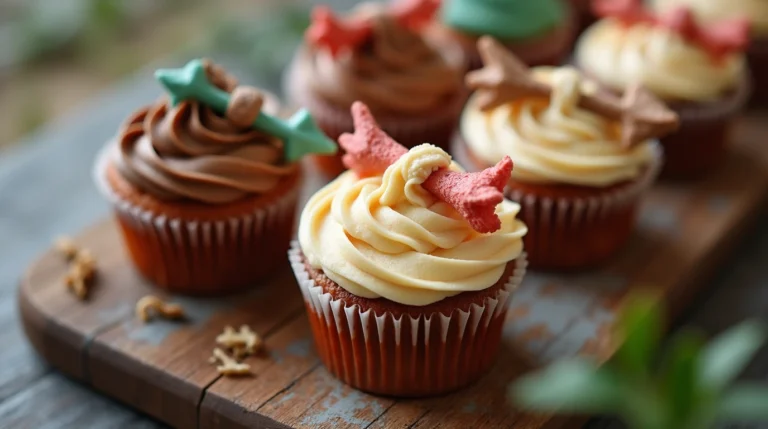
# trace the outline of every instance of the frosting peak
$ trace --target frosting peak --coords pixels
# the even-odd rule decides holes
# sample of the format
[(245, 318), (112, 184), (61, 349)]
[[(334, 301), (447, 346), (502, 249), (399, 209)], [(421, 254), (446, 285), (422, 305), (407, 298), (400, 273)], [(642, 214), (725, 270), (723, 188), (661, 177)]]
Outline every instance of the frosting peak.
[(427, 143), (414, 148), (400, 158), (384, 172), (380, 189), (379, 203), (388, 206), (396, 205), (406, 201), (411, 205), (421, 207), (427, 207), (435, 202), (435, 198), (421, 186), (432, 173), (441, 168), (445, 168), (451, 166), (451, 157), (445, 152)]
[(389, 114), (416, 114), (429, 111), (455, 99), (461, 90), (461, 74), (459, 68), (449, 63), (443, 55), (427, 43), (420, 34), (404, 26), (378, 8), (360, 8), (354, 13), (366, 16), (371, 26), (371, 35), (368, 41), (360, 46), (335, 56), (326, 49), (308, 45), (298, 57), (297, 72), (315, 94), (331, 104), (346, 109), (358, 100), (365, 102), (378, 115), (385, 116)]
[(462, 134), (473, 153), (491, 165), (507, 154), (515, 160), (515, 168), (511, 178), (522, 182), (566, 184), (580, 186), (605, 187), (638, 177), (659, 156), (657, 147), (648, 140), (630, 147), (623, 147), (621, 143), (622, 124), (581, 107), (579, 102), (589, 85), (584, 85), (582, 76), (573, 68), (560, 68), (541, 73), (534, 69), (532, 75), (538, 79), (548, 79), (552, 87), (550, 98), (532, 96), (515, 99), (489, 110), (482, 110), (475, 95), (467, 105), (461, 121)]
[(518, 257), (522, 251), (522, 237), (527, 229), (516, 217), (520, 206), (505, 200), (496, 209), (501, 221), (501, 230), (491, 234), (479, 234), (456, 210), (424, 189), (421, 185), (432, 172), (441, 168), (459, 170), (445, 151), (426, 143), (412, 149), (387, 168), (383, 175), (361, 178), (351, 171), (344, 173), (312, 197), (302, 213), (299, 230), (301, 247), (311, 266), (322, 269), (326, 275), (352, 294), (367, 298), (383, 297), (406, 305), (427, 305), (462, 292), (483, 290), (497, 283), (508, 262)]
[(658, 97), (668, 101), (682, 101), (705, 102), (714, 100), (736, 87), (743, 77), (746, 62), (743, 53), (730, 53), (715, 61), (707, 51), (687, 41), (679, 35), (665, 28), (643, 23), (628, 26), (615, 19), (608, 18), (598, 22), (584, 33), (576, 48), (576, 59), (579, 67), (604, 84), (617, 91), (622, 91), (635, 82), (640, 82)]

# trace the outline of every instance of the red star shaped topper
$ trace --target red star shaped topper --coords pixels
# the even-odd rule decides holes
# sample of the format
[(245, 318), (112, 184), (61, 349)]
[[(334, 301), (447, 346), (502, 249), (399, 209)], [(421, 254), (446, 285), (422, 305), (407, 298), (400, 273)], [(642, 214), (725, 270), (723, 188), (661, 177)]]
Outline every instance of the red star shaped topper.
[[(318, 6), (313, 11), (311, 19), (312, 23), (305, 33), (306, 40), (312, 45), (322, 47), (328, 50), (336, 58), (341, 52), (355, 49), (368, 41), (373, 33), (373, 23), (371, 19), (362, 17), (352, 17), (345, 19), (340, 19), (336, 17), (328, 6)], [(418, 31), (431, 21), (440, 4), (440, 0), (395, 0), (385, 12), (404, 27), (414, 31)]]
[(663, 16), (656, 15), (646, 9), (642, 0), (593, 0), (593, 9), (596, 15), (603, 17), (613, 17), (628, 25), (643, 23), (669, 29), (676, 33), (689, 42), (699, 46), (710, 54), (716, 61), (728, 54), (744, 50), (749, 42), (749, 22), (745, 19), (738, 19), (707, 25), (703, 25), (697, 22), (689, 7), (680, 7)]
[[(422, 185), (428, 191), (457, 210), (475, 230), (481, 233), (491, 233), (501, 228), (501, 221), (495, 213), (496, 206), (503, 201), (503, 190), (510, 178), (513, 165), (509, 157), (505, 156), (497, 165), (476, 173), (461, 173), (442, 168), (432, 173)], [(356, 132), (343, 134), (339, 139), (339, 144), (346, 152), (343, 159), (345, 165), (362, 177), (382, 174), (386, 169), (409, 150), (396, 142), (379, 127), (367, 106), (361, 102), (355, 102), (351, 108)]]

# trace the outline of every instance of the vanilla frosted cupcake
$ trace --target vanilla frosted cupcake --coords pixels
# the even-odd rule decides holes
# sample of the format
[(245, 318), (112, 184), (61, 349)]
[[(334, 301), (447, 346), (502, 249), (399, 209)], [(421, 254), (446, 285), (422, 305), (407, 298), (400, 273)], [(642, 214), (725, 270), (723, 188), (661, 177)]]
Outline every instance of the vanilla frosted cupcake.
[(638, 86), (623, 100), (599, 91), (596, 85), (573, 68), (533, 69), (529, 72), (512, 55), (489, 38), (479, 43), (486, 62), (485, 69), (469, 74), (466, 82), (477, 91), (470, 99), (461, 117), (459, 149), (464, 149), (470, 164), (482, 169), (509, 155), (516, 162), (507, 189), (507, 197), (522, 204), (521, 218), (530, 228), (525, 245), (533, 268), (572, 269), (597, 265), (617, 252), (630, 235), (641, 196), (654, 180), (661, 163), (661, 151), (654, 138), (675, 126), (676, 117)]
[(304, 296), (320, 357), (331, 372), (354, 387), (381, 394), (400, 396), (421, 396), (447, 392), (472, 382), (490, 367), (498, 348), (508, 297), (519, 284), (526, 264), (522, 251), (526, 226), (518, 219), (519, 205), (503, 199), (501, 189), (508, 179), (511, 163), (508, 158), (484, 173), (464, 174), (444, 150), (427, 143), (407, 150), (381, 132), (365, 107), (358, 103), (355, 114), (357, 134), (343, 136), (340, 143), (349, 152), (344, 162), (352, 167), (312, 197), (301, 214), (298, 246), (289, 254)]
[(656, 11), (662, 13), (669, 13), (681, 7), (688, 7), (700, 21), (709, 24), (716, 24), (723, 20), (745, 20), (750, 23), (751, 30), (750, 35), (751, 42), (746, 51), (753, 81), (753, 88), (752, 101), (758, 104), (765, 104), (768, 100), (768, 3), (764, 0), (652, 0), (651, 3)]
[(696, 23), (690, 11), (679, 9), (667, 15), (656, 16), (639, 7), (632, 9), (604, 10), (607, 17), (596, 23), (584, 33), (578, 43), (575, 55), (576, 64), (589, 76), (612, 90), (621, 93), (632, 83), (640, 82), (680, 115), (681, 126), (678, 132), (662, 140), (666, 156), (665, 173), (670, 176), (693, 176), (709, 171), (724, 157), (724, 150), (732, 123), (747, 100), (749, 89), (744, 50), (748, 28), (743, 23), (731, 22), (716, 28), (705, 28)]

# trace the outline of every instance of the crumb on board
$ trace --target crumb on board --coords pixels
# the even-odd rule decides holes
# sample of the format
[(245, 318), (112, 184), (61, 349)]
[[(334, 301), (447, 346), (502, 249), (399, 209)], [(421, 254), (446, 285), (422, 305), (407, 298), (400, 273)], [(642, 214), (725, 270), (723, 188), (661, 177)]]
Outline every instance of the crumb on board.
[(142, 298), (136, 303), (135, 312), (137, 317), (144, 322), (148, 322), (155, 316), (159, 316), (166, 319), (177, 320), (182, 318), (185, 316), (183, 307), (181, 305), (172, 303), (167, 303), (158, 297), (153, 295), (147, 295)]
[(78, 248), (72, 238), (67, 236), (58, 236), (54, 241), (54, 249), (57, 251), (69, 260), (74, 259), (78, 252)]
[(218, 362), (221, 364), (217, 366), (217, 371), (221, 374), (227, 376), (241, 376), (250, 374), (250, 365), (238, 362), (236, 359), (228, 355), (221, 348), (214, 348), (213, 355), (210, 360), (212, 364)]
[(54, 243), (54, 248), (66, 258), (69, 263), (68, 271), (64, 277), (64, 282), (67, 287), (78, 299), (82, 300), (86, 299), (96, 271), (96, 261), (89, 249), (80, 249), (70, 237), (62, 236), (56, 239)]
[(221, 334), (217, 336), (216, 341), (217, 344), (231, 351), (236, 358), (239, 359), (252, 355), (261, 351), (263, 347), (263, 342), (259, 335), (254, 332), (248, 325), (242, 325), (238, 332), (231, 326), (226, 326)]

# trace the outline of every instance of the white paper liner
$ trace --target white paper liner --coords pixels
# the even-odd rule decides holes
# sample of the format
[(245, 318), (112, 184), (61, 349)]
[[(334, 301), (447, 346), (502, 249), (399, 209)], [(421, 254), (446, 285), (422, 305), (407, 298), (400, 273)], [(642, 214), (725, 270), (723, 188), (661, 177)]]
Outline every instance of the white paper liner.
[[(141, 256), (131, 253), (137, 268), (158, 286), (176, 290), (180, 292), (212, 294), (229, 292), (246, 287), (279, 266), (283, 249), (288, 248), (292, 233), (294, 216), (300, 189), (298, 185), (267, 206), (241, 216), (212, 221), (204, 221), (175, 218), (152, 212), (123, 199), (113, 191), (106, 177), (107, 169), (117, 149), (115, 145), (110, 143), (98, 153), (93, 174), (98, 189), (112, 204), (117, 218), (131, 227), (135, 236), (140, 238), (141, 246), (148, 246), (146, 253), (160, 256), (161, 261), (142, 261)], [(285, 238), (277, 236), (284, 231)]]
[[(514, 271), (497, 295), (486, 299), (483, 305), (472, 304), (469, 312), (457, 309), (446, 315), (438, 312), (414, 318), (404, 314), (397, 318), (391, 313), (376, 314), (370, 309), (362, 313), (358, 304), (347, 306), (340, 300), (335, 300), (311, 279), (306, 269), (298, 242), (293, 241), (287, 254), (308, 310), (323, 321), (328, 331), (315, 334), (321, 357), (330, 371), (352, 386), (371, 392), (399, 396), (418, 396), (442, 393), (457, 389), (479, 377), (493, 362), (498, 346), (510, 296), (521, 284), (527, 265), (526, 254), (517, 257)], [(330, 353), (329, 349), (337, 349), (341, 353)]]

